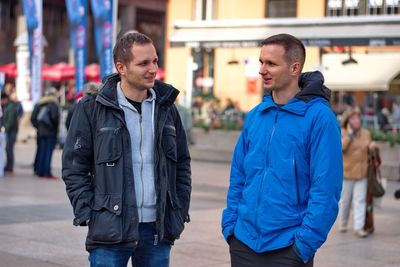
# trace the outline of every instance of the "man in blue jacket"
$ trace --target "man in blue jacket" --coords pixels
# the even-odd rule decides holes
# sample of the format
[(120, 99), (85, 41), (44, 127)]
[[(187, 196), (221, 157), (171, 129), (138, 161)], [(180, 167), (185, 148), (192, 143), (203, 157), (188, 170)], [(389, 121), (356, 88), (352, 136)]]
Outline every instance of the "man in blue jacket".
[(324, 242), (337, 216), (343, 174), (340, 130), (335, 117), (329, 106), (330, 90), (323, 85), (323, 76), (318, 72), (301, 74), (305, 59), (305, 47), (297, 38), (287, 34), (279, 34), (265, 39), (261, 44), (260, 60), (261, 66), (259, 71), (265, 87), (269, 92), (260, 104), (249, 112), (240, 137), (236, 145), (231, 168), (230, 185), (227, 197), (227, 208), (223, 211), (222, 224), (223, 236), (229, 242), (232, 266), (238, 267), (251, 266), (275, 267), (286, 266), (313, 266), (313, 258), (316, 251)]

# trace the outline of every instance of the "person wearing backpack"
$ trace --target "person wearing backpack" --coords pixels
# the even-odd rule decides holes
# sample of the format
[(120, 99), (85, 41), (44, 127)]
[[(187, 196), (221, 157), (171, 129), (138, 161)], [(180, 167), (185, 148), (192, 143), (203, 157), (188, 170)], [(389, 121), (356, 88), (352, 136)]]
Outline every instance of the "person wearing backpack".
[(51, 173), (51, 164), (53, 151), (57, 142), (57, 136), (60, 118), (59, 106), (57, 96), (57, 89), (51, 87), (46, 90), (45, 96), (41, 98), (35, 106), (31, 115), (31, 122), (37, 131), (37, 149), (34, 164), (34, 173), (39, 177), (53, 179), (58, 178)]

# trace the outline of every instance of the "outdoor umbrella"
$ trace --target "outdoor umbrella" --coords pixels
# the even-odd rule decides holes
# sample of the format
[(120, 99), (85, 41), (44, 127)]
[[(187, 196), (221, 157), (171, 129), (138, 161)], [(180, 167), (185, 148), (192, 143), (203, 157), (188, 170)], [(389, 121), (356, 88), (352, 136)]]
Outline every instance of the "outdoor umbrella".
[(44, 66), (42, 72), (42, 76), (43, 80), (45, 80), (57, 82), (72, 80), (75, 78), (75, 66), (67, 64), (62, 62), (63, 63), (58, 63), (51, 66)]
[(100, 66), (97, 64), (90, 64), (85, 67), (85, 76), (88, 82), (90, 81), (95, 82), (99, 82), (101, 81), (100, 76)]
[(1, 65), (0, 68), (0, 72), (4, 72), (6, 76), (6, 77), (11, 78), (16, 78), (17, 74), (17, 67), (15, 63), (8, 63), (10, 64)]

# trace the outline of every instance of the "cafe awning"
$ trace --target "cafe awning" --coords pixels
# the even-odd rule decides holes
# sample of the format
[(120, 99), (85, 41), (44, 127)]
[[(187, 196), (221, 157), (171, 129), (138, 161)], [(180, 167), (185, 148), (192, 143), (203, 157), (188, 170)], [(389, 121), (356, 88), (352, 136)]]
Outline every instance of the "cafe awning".
[(206, 48), (229, 47), (254, 47), (258, 46), (260, 42), (269, 36), (281, 33), (286, 33), (291, 34), (299, 38), (308, 46), (387, 46), (400, 45), (400, 16), (366, 16), (344, 17), (302, 18), (247, 19), (227, 20), (195, 21), (177, 21), (174, 26), (175, 29), (169, 39), (171, 47), (202, 47)]
[(342, 63), (349, 59), (349, 54), (338, 54), (332, 53), (322, 55), (322, 69), (325, 79), (325, 85), (335, 91), (385, 91), (389, 89), (390, 82), (400, 73), (400, 53), (371, 53), (365, 54), (357, 53), (353, 53), (352, 56), (357, 63), (344, 64)]

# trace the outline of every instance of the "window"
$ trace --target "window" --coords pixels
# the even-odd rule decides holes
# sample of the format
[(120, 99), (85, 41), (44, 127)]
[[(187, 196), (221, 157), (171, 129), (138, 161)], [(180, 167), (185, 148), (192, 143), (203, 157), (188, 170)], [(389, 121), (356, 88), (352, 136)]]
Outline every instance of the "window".
[(400, 0), (386, 0), (385, 2), (384, 9), (386, 14), (400, 14), (399, 10), (400, 8)]
[(358, 0), (345, 0), (345, 6), (344, 4), (345, 10), (345, 15), (347, 16), (351, 16), (358, 15), (359, 13), (359, 7), (360, 1)]
[(395, 14), (399, 14), (400, 0), (327, 0), (326, 8), (326, 16), (343, 16), (368, 15), (380, 15)]
[(156, 49), (159, 59), (158, 63), (159, 67), (164, 67), (164, 60), (165, 50), (164, 46), (165, 40), (164, 32), (165, 26), (165, 13), (146, 9), (137, 8), (136, 19), (136, 26), (138, 31), (145, 34), (151, 38)]
[(367, 7), (368, 11), (367, 14), (373, 15), (382, 14), (383, 10), (382, 11), (383, 0), (368, 0), (368, 4)]
[(210, 20), (215, 18), (215, 0), (195, 0), (195, 7), (194, 14), (195, 20)]
[(3, 32), (7, 33), (12, 31), (16, 28), (15, 27), (16, 16), (14, 8), (16, 3), (12, 3), (12, 1), (8, 1), (4, 2), (0, 2), (0, 31)]
[(296, 17), (297, 15), (297, 1), (295, 0), (270, 0), (267, 2), (266, 9), (267, 7), (266, 14), (268, 18), (292, 17)]
[(342, 0), (329, 0), (327, 4), (327, 16), (341, 16), (343, 15), (343, 11)]
[(213, 90), (214, 86), (214, 49), (202, 48), (192, 49), (192, 54), (194, 62), (197, 66), (197, 68), (193, 74), (193, 89), (194, 95), (210, 95), (210, 96), (214, 94)]

